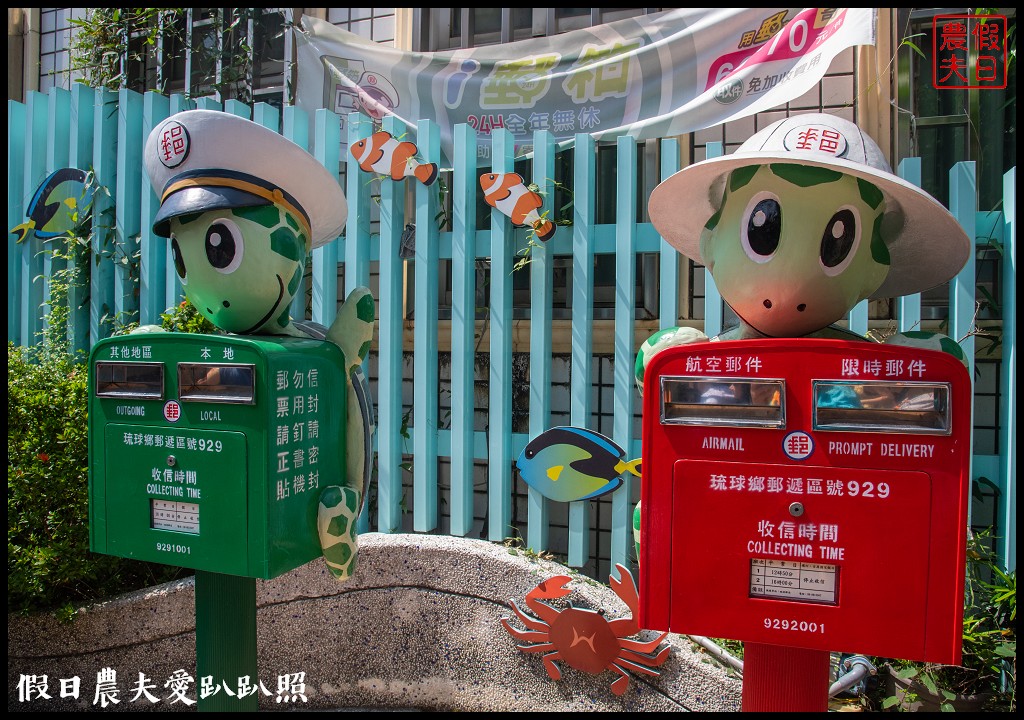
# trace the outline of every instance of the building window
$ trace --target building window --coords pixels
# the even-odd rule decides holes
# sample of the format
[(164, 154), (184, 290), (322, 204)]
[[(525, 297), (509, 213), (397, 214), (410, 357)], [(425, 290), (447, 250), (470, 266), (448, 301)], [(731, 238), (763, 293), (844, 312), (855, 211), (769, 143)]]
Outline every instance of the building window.
[(393, 43), (395, 34), (395, 8), (327, 8), (327, 21), (358, 36), (380, 43)]
[(83, 18), (86, 12), (85, 8), (40, 8), (40, 39), (39, 90), (44, 93), (54, 87), (69, 89), (72, 79), (70, 71), (70, 56), (69, 51), (72, 29), (70, 20)]
[(414, 11), (413, 50), (423, 52), (474, 47), (552, 35), (611, 22), (617, 20), (661, 11), (663, 8), (427, 8)]
[[(120, 69), (124, 74), (121, 86), (137, 91), (157, 90), (166, 93), (182, 93), (192, 97), (214, 96), (221, 101), (233, 98), (248, 102), (265, 102), (282, 107), (286, 93), (286, 70), (291, 64), (291, 46), (288, 30), (292, 15), (290, 8), (189, 8), (179, 12), (139, 13), (124, 11), (118, 19), (126, 42), (120, 54)], [(76, 75), (70, 69), (74, 64), (72, 56), (75, 40), (83, 30), (72, 23), (71, 19), (86, 21), (95, 10), (44, 7), (41, 11), (40, 89), (45, 91), (54, 86), (68, 88)]]

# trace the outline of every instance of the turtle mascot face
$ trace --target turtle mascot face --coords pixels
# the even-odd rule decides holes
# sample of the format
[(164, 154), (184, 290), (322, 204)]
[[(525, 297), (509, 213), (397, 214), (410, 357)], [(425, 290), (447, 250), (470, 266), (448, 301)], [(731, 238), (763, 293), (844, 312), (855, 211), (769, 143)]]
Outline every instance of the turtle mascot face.
[(304, 271), (309, 243), (294, 214), (273, 204), (255, 207), (228, 209), (178, 216), (170, 220), (170, 242), (175, 271), (190, 302), (217, 327), (232, 333), (279, 333), (289, 325), (289, 308)]
[[(739, 326), (723, 333), (719, 338), (802, 337), (864, 338), (832, 324), (841, 321), (860, 301), (918, 293), (951, 279), (965, 264), (972, 244), (953, 216), (930, 195), (893, 174), (877, 144), (852, 122), (827, 114), (803, 114), (777, 121), (757, 132), (732, 153), (691, 165), (663, 181), (652, 193), (649, 203), (650, 218), (658, 232), (684, 255), (707, 266), (721, 295), (739, 317)], [(661, 347), (703, 339), (683, 332), (676, 341), (658, 339), (650, 344)]]
[(759, 333), (773, 337), (796, 337), (810, 334), (843, 318), (860, 301), (867, 298), (881, 285), (889, 270), (889, 254), (881, 233), (886, 203), (881, 192), (870, 182), (827, 169), (781, 164), (742, 167), (729, 173), (720, 210), (710, 218), (702, 233), (700, 251), (723, 297), (744, 322)]

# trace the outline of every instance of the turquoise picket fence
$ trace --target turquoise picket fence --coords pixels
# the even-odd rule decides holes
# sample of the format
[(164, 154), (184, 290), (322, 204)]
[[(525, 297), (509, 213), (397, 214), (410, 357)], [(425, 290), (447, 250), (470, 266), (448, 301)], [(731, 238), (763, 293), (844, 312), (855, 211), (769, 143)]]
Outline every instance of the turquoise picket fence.
[[(341, 154), (341, 117), (319, 109), (312, 122), (300, 108), (185, 99), (181, 96), (95, 90), (80, 85), (8, 102), (9, 228), (20, 224), (35, 190), (50, 172), (68, 166), (94, 171), (96, 183), (110, 192), (96, 194), (88, 287), (73, 290), (68, 334), (74, 348), (85, 350), (111, 330), (110, 318), (158, 324), (160, 313), (183, 298), (166, 242), (150, 230), (159, 203), (142, 170), (142, 149), (148, 133), (170, 114), (194, 107), (221, 110), (254, 120), (309, 150), (328, 169), (347, 165), (345, 189), (350, 208), (345, 236), (313, 251), (309, 286), (297, 293), (292, 314), (330, 325), (340, 299), (337, 279), (342, 268), (346, 292), (370, 281), (372, 263), (378, 267), (376, 513), (361, 518), (362, 530), (438, 532), (446, 522), (449, 534), (500, 541), (514, 533), (515, 459), (528, 440), (552, 425), (553, 267), (557, 256), (570, 258), (571, 293), (570, 335), (569, 424), (593, 426), (594, 256), (614, 255), (612, 439), (635, 458), (640, 454), (633, 366), (637, 345), (635, 265), (640, 254), (659, 255), (658, 327), (692, 323), (712, 336), (721, 330), (726, 311), (710, 276), (705, 273), (704, 318), (681, 317), (682, 276), (677, 252), (661, 239), (650, 223), (638, 222), (637, 143), (621, 137), (615, 145), (615, 223), (598, 223), (596, 146), (590, 135), (576, 135), (571, 174), (573, 188), (572, 225), (560, 227), (553, 240), (531, 250), (530, 280), (529, 337), (514, 336), (513, 267), (528, 238), (503, 215), (492, 209), (489, 229), (478, 230), (478, 138), (470, 126), (457, 126), (450, 180), (450, 229), (438, 230), (439, 190), (416, 183), (409, 217), (405, 182), (380, 181), (378, 195), (349, 153)], [(1001, 251), (1001, 350), (995, 454), (974, 454), (973, 475), (987, 478), (996, 490), (995, 522), (999, 553), (1008, 567), (1015, 567), (1016, 374), (1015, 353), (1015, 168), (1006, 174), (1001, 211), (978, 212), (973, 162), (961, 162), (950, 170), (950, 210), (978, 245)], [(31, 233), (24, 243), (8, 245), (8, 338), (14, 344), (35, 344), (48, 320), (49, 279), (61, 266)], [(571, 503), (557, 541), (551, 535), (553, 505), (529, 488), (522, 537), (529, 548), (565, 553), (571, 566), (585, 566), (594, 555), (595, 503)], [(974, 257), (949, 285), (948, 332), (974, 358), (976, 270)], [(628, 475), (610, 501), (610, 541), (603, 563), (631, 565), (631, 513), (639, 491)], [(439, 260), (451, 260), (450, 414), (439, 419)], [(529, 346), (529, 431), (512, 432), (514, 347)], [(557, 148), (548, 132), (533, 135), (532, 174), (551, 212)], [(490, 137), (490, 172), (511, 172), (514, 166), (514, 136), (498, 129)], [(414, 135), (422, 160), (440, 162), (440, 134), (436, 123), (420, 121)], [(477, 262), (490, 261), (486, 345), (478, 336)], [(896, 300), (898, 329), (911, 329), (922, 319), (920, 295)], [(680, 170), (678, 140), (662, 139), (660, 178)], [(344, 125), (349, 145), (375, 131), (370, 119), (353, 113)], [(414, 223), (413, 292), (408, 296), (402, 231)], [(475, 408), (477, 353), (487, 353), (486, 408)], [(849, 328), (864, 334), (870, 326), (866, 301), (849, 313)], [(921, 159), (909, 157), (898, 165), (899, 176), (920, 185)], [(390, 117), (382, 126), (397, 136), (409, 130)], [(412, 380), (411, 423), (402, 386)], [(485, 494), (484, 526), (476, 529), (481, 493)], [(412, 368), (403, 363), (412, 324)], [(486, 430), (476, 429), (475, 414), (486, 411)], [(439, 481), (439, 460), (448, 470), (447, 490)], [(723, 154), (720, 143), (707, 146), (708, 157)]]

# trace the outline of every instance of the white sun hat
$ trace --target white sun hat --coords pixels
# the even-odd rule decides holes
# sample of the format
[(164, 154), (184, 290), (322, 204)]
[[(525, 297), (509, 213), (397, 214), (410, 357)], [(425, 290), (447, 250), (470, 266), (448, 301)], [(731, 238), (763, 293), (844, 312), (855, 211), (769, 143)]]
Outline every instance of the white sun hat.
[[(966, 264), (973, 243), (950, 212), (926, 192), (893, 174), (877, 144), (850, 121), (829, 114), (803, 114), (778, 121), (761, 130), (746, 141), (732, 154), (699, 162), (676, 173), (658, 185), (650, 197), (648, 208), (654, 226), (667, 242), (688, 257), (701, 262), (700, 239), (704, 226), (719, 208), (728, 174), (737, 168), (781, 163), (823, 167), (866, 180), (882, 191), (886, 204), (884, 234), (891, 261), (889, 274), (871, 298), (889, 298), (921, 292), (952, 278)], [(821, 233), (821, 228), (808, 228), (809, 232)]]
[(155, 128), (148, 137), (144, 152), (145, 170), (161, 204), (153, 225), (154, 232), (166, 238), (169, 234), (169, 220), (174, 217), (211, 210), (276, 204), (292, 211), (305, 226), (314, 248), (334, 239), (342, 232), (347, 216), (347, 202), (336, 177), (306, 151), (281, 135), (252, 121), (224, 112), (205, 110), (190, 110), (173, 115)]

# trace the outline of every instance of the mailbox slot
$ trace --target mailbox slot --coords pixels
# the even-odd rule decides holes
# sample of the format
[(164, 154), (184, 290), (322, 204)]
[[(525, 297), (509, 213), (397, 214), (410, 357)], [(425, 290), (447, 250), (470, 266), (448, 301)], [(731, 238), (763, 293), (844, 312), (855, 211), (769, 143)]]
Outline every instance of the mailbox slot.
[(785, 381), (770, 379), (685, 377), (662, 377), (661, 382), (661, 423), (665, 425), (702, 425), (707, 426), (785, 428)]
[(164, 365), (158, 362), (97, 362), (96, 367), (96, 395), (100, 397), (113, 398), (162, 399), (164, 395)]
[(949, 399), (950, 388), (947, 383), (829, 381), (814, 381), (814, 429), (826, 431), (873, 432), (950, 435), (952, 427)]
[(177, 368), (180, 400), (184, 402), (200, 402), (246, 404), (251, 405), (255, 403), (255, 367), (249, 364), (178, 363)]

